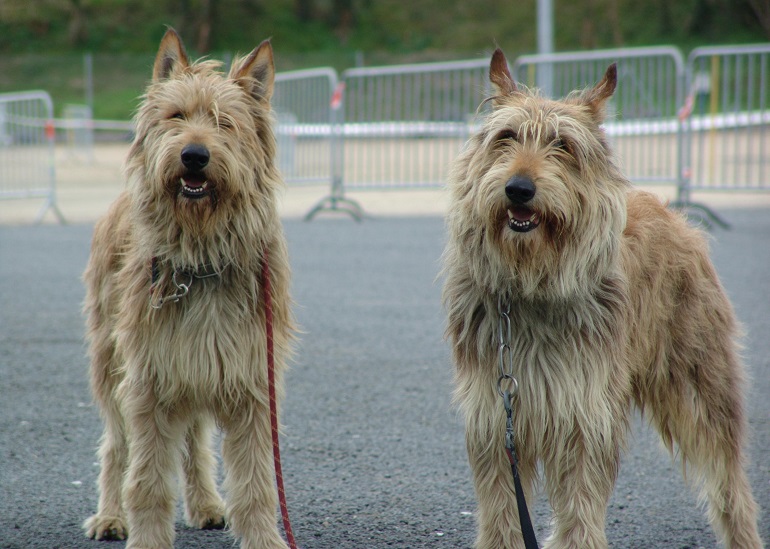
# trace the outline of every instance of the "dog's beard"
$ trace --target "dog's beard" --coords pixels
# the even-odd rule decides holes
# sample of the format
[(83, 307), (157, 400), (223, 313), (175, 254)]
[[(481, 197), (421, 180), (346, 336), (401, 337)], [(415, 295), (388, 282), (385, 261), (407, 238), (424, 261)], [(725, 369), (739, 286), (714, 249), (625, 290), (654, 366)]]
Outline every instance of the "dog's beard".
[(566, 300), (590, 293), (612, 267), (616, 257), (618, 228), (607, 221), (603, 223), (599, 212), (587, 209), (578, 216), (570, 215), (553, 207), (547, 209), (543, 202), (513, 213), (517, 224), (512, 227), (510, 201), (499, 202), (488, 215), (485, 229), (478, 234), (487, 242), (483, 248), (490, 274), (488, 284), (504, 292), (512, 292), (526, 299)]

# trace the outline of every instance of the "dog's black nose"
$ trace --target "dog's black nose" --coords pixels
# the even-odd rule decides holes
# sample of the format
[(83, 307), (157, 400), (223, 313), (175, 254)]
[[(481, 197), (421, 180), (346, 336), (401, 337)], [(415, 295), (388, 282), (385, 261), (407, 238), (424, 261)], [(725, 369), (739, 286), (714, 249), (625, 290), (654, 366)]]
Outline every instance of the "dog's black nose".
[(189, 144), (182, 149), (181, 158), (183, 165), (188, 169), (194, 171), (199, 171), (206, 167), (210, 158), (209, 150), (204, 146), (200, 144)]
[(508, 180), (505, 186), (506, 195), (511, 201), (523, 204), (533, 199), (536, 193), (536, 189), (533, 180), (526, 176), (515, 175)]

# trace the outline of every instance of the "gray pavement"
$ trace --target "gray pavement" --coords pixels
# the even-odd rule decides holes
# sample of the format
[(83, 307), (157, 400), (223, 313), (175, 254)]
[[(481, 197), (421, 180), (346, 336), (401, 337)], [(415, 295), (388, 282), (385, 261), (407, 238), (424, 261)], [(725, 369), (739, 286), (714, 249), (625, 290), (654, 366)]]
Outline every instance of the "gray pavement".
[[(445, 238), (440, 217), (385, 217), (357, 224), (345, 219), (321, 219), (311, 223), (290, 220), (285, 223), (293, 266), (296, 314), (304, 330), (296, 361), (287, 379), (287, 398), (284, 405), (283, 465), (290, 510), (298, 543), (305, 549), (469, 547), (473, 542), (475, 505), (459, 415), (450, 405), (452, 366), (443, 333), (438, 267)], [(125, 543), (85, 540), (79, 524), (96, 509), (96, 447), (102, 427), (89, 393), (80, 303), (84, 293), (80, 277), (87, 258), (92, 225), (0, 226), (0, 517), (0, 548), (121, 548)], [(745, 355), (752, 371), (749, 408), (752, 437), (750, 478), (763, 510), (760, 531), (770, 543), (770, 398), (770, 238), (770, 209), (739, 209), (722, 212), (735, 227), (713, 232), (714, 260), (748, 333)], [(612, 548), (713, 548), (717, 543), (692, 493), (649, 429), (637, 418), (629, 454), (625, 457), (606, 522)], [(180, 513), (177, 520), (177, 548), (232, 548), (232, 540), (224, 532), (199, 532), (184, 526)], [(534, 522), (541, 532), (547, 527), (548, 513), (542, 497), (534, 507)]]

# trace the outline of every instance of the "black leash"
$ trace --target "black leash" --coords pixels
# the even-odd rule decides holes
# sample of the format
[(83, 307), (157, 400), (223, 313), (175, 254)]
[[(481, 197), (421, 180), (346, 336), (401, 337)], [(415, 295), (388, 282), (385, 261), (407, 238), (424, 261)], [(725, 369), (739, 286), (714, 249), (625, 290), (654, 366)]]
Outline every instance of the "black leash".
[(524, 493), (521, 483), (518, 470), (518, 461), (515, 450), (512, 420), (512, 414), (511, 397), (509, 392), (505, 391), (503, 397), (505, 409), (507, 414), (505, 444), (506, 451), (511, 467), (514, 484), (518, 513), (525, 549), (538, 549), (538, 544), (532, 523), (530, 517)]
[[(513, 359), (510, 346), (511, 336), (510, 305), (504, 308), (502, 296), (498, 300), (499, 326), (499, 377), (497, 383), (497, 391), (502, 399), (506, 414), (505, 448), (511, 467), (514, 484), (517, 507), (522, 535), (526, 549), (538, 549), (538, 544), (527, 507), (525, 496), (521, 483), (518, 468), (518, 463), (514, 443), (514, 435), (512, 415), (512, 399), (518, 390), (518, 383), (513, 374)], [(504, 384), (508, 385), (510, 389), (503, 389)]]

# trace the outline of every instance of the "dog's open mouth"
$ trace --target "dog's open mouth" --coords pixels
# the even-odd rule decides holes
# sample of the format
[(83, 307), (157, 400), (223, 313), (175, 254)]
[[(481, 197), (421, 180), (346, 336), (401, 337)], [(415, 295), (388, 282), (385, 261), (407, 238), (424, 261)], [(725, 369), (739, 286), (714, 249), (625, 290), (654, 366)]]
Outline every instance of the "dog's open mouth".
[(184, 197), (198, 199), (208, 195), (210, 191), (209, 186), (209, 182), (202, 172), (189, 172), (180, 177), (181, 193)]
[(507, 209), (508, 221), (508, 227), (515, 232), (528, 232), (538, 227), (540, 223), (540, 217), (538, 213), (522, 205), (512, 205)]

